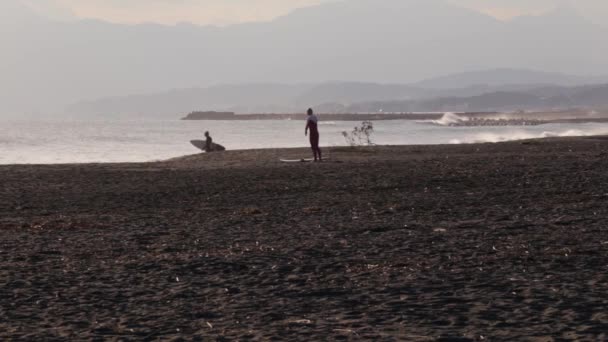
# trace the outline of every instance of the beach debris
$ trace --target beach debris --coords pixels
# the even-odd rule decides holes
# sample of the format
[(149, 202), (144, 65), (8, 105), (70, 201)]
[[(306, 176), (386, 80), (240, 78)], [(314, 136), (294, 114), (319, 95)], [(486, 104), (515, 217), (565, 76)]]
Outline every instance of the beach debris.
[(235, 287), (227, 287), (229, 288), (225, 288), (224, 291), (229, 294), (237, 294), (241, 292), (241, 290), (239, 288)]
[(312, 325), (313, 323), (311, 320), (307, 319), (295, 319), (297, 320), (292, 320), (288, 321), (288, 324), (293, 325)]
[(241, 214), (248, 215), (257, 215), (262, 214), (262, 212), (259, 208), (255, 207), (246, 207), (241, 210)]
[(435, 228), (434, 227), (433, 232), (440, 233), (448, 232), (447, 231), (447, 229), (443, 228)]
[(343, 131), (342, 134), (346, 141), (351, 147), (362, 146), (369, 146), (374, 145), (370, 136), (374, 133), (373, 124), (371, 121), (363, 121), (360, 126), (355, 126), (351, 132)]
[(335, 332), (346, 334), (350, 334), (359, 335), (356, 331), (349, 329), (334, 329)]
[[(289, 282), (299, 282), (301, 279), (299, 275), (298, 275), (290, 274), (292, 275), (288, 275), (286, 279)], [(305, 279), (304, 281), (306, 281)]]
[(303, 212), (309, 214), (313, 213), (317, 213), (321, 211), (321, 208), (313, 206), (314, 207), (307, 207), (302, 209)]
[(206, 322), (206, 324), (209, 328), (213, 329), (213, 325), (209, 322)]

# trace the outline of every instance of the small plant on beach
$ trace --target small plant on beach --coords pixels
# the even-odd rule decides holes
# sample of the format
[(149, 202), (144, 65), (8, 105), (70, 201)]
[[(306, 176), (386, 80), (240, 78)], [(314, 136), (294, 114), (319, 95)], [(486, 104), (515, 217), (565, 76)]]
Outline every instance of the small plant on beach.
[(368, 146), (373, 145), (371, 138), (371, 135), (374, 133), (373, 124), (371, 121), (363, 121), (360, 126), (356, 126), (351, 132), (343, 131), (342, 133), (347, 143), (351, 146)]

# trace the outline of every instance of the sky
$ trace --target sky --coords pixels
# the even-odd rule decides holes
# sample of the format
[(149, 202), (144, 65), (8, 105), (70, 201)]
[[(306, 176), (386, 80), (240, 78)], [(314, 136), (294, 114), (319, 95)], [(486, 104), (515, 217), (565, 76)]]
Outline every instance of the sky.
[[(268, 21), (298, 8), (337, 0), (0, 0), (0, 47), (0, 111), (44, 112), (80, 101), (133, 94), (145, 94), (220, 84), (282, 83), (293, 84), (326, 82), (330, 80), (389, 83), (407, 83), (460, 72), (501, 68), (527, 69), (597, 77), (602, 83), (608, 73), (608, 47), (605, 43), (607, 29), (591, 25), (566, 11), (553, 15), (500, 23), (483, 16), (455, 9), (431, 1), (448, 1), (505, 19), (518, 15), (537, 14), (566, 5), (601, 23), (608, 15), (608, 0), (344, 0), (344, 6), (329, 6), (264, 25), (238, 26), (225, 31), (186, 26), (177, 28), (142, 25), (134, 27), (72, 20), (76, 18), (94, 18), (113, 23), (151, 23), (172, 24), (186, 22), (202, 25), (224, 25), (255, 21)], [(22, 2), (51, 17), (68, 20), (69, 24), (55, 25), (24, 10)], [(437, 25), (428, 25), (428, 18), (435, 18)], [(393, 1), (381, 7), (379, 1)]]
[[(245, 22), (258, 21), (266, 21), (285, 14), (297, 8), (314, 5), (324, 2), (340, 0), (23, 0), (56, 17), (63, 18), (73, 17), (82, 18), (94, 18), (119, 23), (133, 23), (152, 22), (166, 24), (173, 24), (183, 22), (188, 22), (203, 25), (226, 25)], [(608, 21), (608, 1), (603, 0), (449, 0), (448, 1), (489, 14), (500, 19), (509, 19), (515, 16), (540, 14), (559, 6), (569, 6), (577, 9), (580, 13), (596, 23), (601, 24)]]

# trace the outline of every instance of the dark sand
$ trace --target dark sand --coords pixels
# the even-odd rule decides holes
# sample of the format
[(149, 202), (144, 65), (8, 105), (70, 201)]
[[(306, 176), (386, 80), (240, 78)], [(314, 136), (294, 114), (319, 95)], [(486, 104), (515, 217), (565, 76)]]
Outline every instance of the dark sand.
[(0, 339), (61, 340), (65, 339), (144, 340), (196, 339), (201, 340), (293, 340), (518, 341), (607, 340), (608, 328), (608, 138), (556, 139), (498, 144), (422, 147), (378, 147), (362, 150), (332, 149), (331, 161), (321, 164), (280, 164), (277, 158), (308, 156), (308, 150), (241, 151), (186, 157), (163, 163), (98, 165), (0, 166)]

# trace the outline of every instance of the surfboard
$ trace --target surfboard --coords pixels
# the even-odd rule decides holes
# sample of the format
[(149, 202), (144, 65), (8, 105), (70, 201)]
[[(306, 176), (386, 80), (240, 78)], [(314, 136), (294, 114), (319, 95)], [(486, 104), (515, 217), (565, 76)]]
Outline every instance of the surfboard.
[[(206, 143), (204, 140), (190, 140), (191, 144), (196, 147), (203, 151), (205, 151)], [(212, 151), (210, 152), (221, 151), (225, 151), (226, 149), (222, 145), (214, 143), (212, 143)]]
[[(281, 162), (288, 163), (303, 163), (312, 162), (315, 160), (312, 158), (304, 158), (300, 159), (280, 159)], [(327, 160), (329, 158), (323, 158), (323, 161)]]
[(299, 163), (310, 162), (314, 161), (314, 159), (310, 159), (306, 158), (308, 159), (280, 159), (281, 162), (290, 163)]

